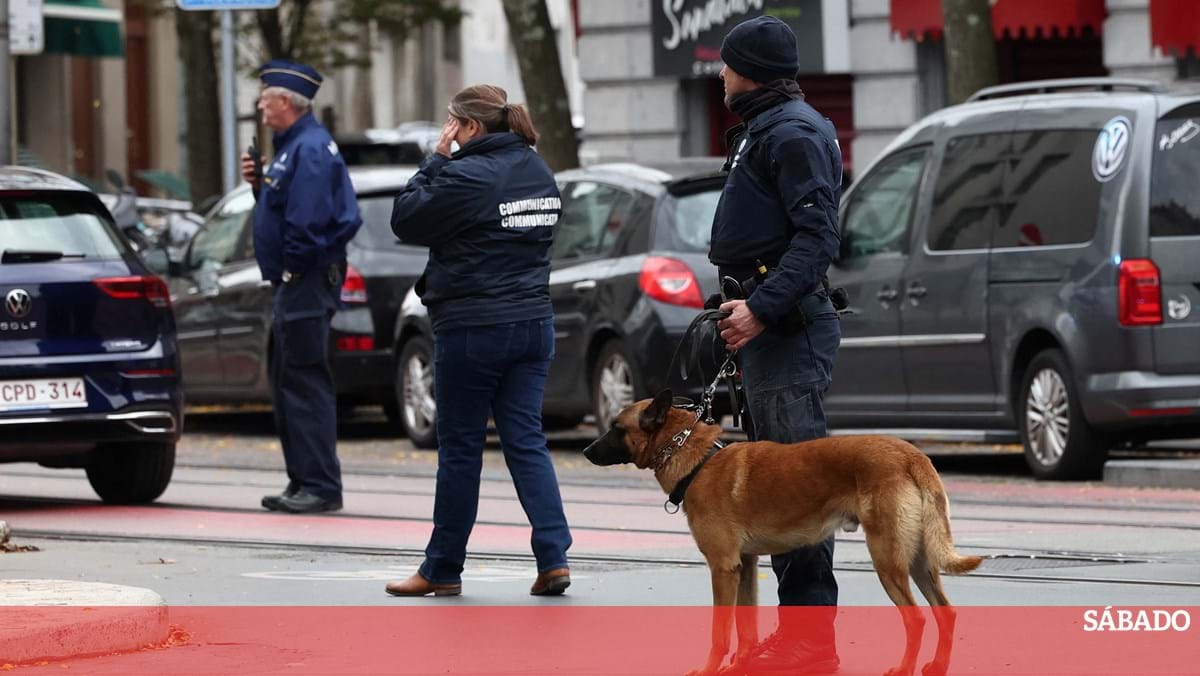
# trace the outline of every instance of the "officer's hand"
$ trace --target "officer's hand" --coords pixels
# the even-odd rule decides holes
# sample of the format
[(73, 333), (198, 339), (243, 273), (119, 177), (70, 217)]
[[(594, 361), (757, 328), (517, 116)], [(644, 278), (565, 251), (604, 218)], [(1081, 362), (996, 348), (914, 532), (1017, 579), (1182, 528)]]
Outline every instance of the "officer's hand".
[(723, 303), (719, 310), (731, 313), (729, 317), (720, 321), (717, 328), (729, 351), (739, 350), (764, 331), (766, 327), (757, 319), (744, 300), (736, 300)]
[(452, 156), (451, 145), (455, 140), (460, 128), (459, 122), (455, 118), (451, 117), (444, 125), (436, 148), (436, 152), (448, 158)]
[[(259, 181), (255, 174), (255, 166), (253, 161), (248, 153), (243, 153), (241, 160), (241, 170), (243, 179), (248, 182), (255, 191), (260, 189)], [(264, 155), (261, 159), (262, 164), (266, 165), (266, 159)]]

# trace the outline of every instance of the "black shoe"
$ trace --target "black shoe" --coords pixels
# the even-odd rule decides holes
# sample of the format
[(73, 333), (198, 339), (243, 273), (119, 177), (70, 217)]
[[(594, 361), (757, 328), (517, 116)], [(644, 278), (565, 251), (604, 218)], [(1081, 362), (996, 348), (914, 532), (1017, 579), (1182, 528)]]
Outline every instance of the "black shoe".
[(269, 495), (263, 497), (261, 503), (263, 507), (271, 511), (281, 511), (280, 501), (286, 497), (291, 497), (297, 494), (300, 490), (298, 485), (294, 482), (289, 481), (288, 485), (282, 493), (278, 495)]
[(804, 674), (834, 674), (840, 669), (840, 661), (834, 645), (830, 643), (819, 644), (802, 638), (795, 639), (782, 636), (780, 632), (775, 632), (759, 643), (747, 660), (737, 663), (732, 672), (748, 674), (771, 673)]
[(343, 505), (341, 499), (327, 500), (302, 490), (291, 496), (281, 496), (278, 501), (278, 511), (297, 514), (302, 513), (314, 513), (341, 510)]

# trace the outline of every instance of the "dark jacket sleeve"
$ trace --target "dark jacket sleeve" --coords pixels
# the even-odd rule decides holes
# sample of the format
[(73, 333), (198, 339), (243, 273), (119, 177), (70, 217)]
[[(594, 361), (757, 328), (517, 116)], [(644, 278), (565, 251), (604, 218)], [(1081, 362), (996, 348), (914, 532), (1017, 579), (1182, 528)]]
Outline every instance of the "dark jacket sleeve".
[(795, 303), (817, 290), (839, 246), (839, 236), (836, 224), (838, 184), (836, 161), (820, 139), (804, 134), (799, 134), (770, 145), (770, 173), (792, 226), (791, 240), (777, 267), (753, 293), (747, 302), (749, 308), (759, 320), (768, 325), (777, 324), (785, 318)]
[(283, 230), (283, 252), (285, 271), (304, 272), (315, 268), (332, 234), (329, 230), (334, 220), (333, 176), (334, 164), (332, 157), (322, 148), (315, 148), (301, 145), (296, 152), (294, 173), (289, 184), (284, 216), (285, 226)]
[(392, 230), (402, 242), (430, 247), (435, 247), (477, 223), (481, 197), (492, 193), (492, 182), (477, 172), (471, 172), (468, 159), (453, 161), (440, 155), (434, 155), (423, 162), (419, 170), (395, 199), (391, 219)]

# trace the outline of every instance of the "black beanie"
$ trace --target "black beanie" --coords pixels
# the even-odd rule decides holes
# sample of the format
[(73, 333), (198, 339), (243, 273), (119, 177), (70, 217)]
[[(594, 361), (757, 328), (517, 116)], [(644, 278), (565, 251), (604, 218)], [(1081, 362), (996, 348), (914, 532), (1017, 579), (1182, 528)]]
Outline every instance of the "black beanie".
[(767, 83), (780, 79), (795, 79), (799, 70), (797, 39), (791, 28), (783, 21), (773, 16), (765, 15), (742, 22), (734, 27), (725, 37), (720, 51), (723, 62), (738, 74), (759, 83)]

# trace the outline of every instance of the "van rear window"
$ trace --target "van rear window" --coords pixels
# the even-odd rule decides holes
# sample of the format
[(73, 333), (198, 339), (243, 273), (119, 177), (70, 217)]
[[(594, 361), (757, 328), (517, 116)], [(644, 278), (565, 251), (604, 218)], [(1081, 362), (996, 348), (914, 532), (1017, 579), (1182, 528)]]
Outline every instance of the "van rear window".
[(992, 241), (992, 248), (1031, 247), (1085, 243), (1093, 238), (1099, 218), (1102, 184), (1092, 175), (1091, 160), (1098, 133), (1094, 130), (1037, 130), (1013, 134), (1013, 150), (1005, 178), (1004, 197), (1000, 222)]
[(1200, 116), (1165, 119), (1158, 122), (1156, 131), (1151, 181), (1150, 236), (1155, 237), (1177, 237), (1200, 236), (1200, 132)]

